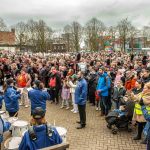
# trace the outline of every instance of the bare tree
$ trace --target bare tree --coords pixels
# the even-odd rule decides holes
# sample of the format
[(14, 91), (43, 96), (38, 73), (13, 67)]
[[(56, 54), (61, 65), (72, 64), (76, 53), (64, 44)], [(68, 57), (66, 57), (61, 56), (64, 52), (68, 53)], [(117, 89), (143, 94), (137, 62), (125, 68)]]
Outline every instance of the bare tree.
[(82, 29), (81, 25), (77, 22), (74, 21), (71, 26), (71, 31), (73, 38), (74, 47), (77, 52), (80, 50), (80, 41), (81, 37)]
[(0, 31), (6, 31), (7, 30), (7, 26), (2, 18), (0, 18)]
[(47, 52), (48, 48), (47, 50), (47, 46), (52, 34), (52, 29), (46, 25), (46, 24), (43, 20), (39, 20), (36, 27), (37, 33), (37, 47), (39, 51), (43, 51)]
[(20, 49), (22, 49), (22, 46), (26, 44), (27, 40), (27, 27), (26, 23), (22, 22), (20, 22), (13, 26), (13, 27), (15, 30), (16, 35), (15, 33), (16, 36), (17, 44), (19, 44)]
[(129, 38), (131, 46), (132, 51), (133, 53), (134, 45), (134, 41), (137, 35), (138, 31), (135, 27), (131, 25), (129, 28)]
[(129, 28), (131, 27), (131, 22), (127, 19), (129, 18), (124, 18), (126, 19), (123, 19), (119, 22), (117, 28), (118, 26), (118, 29), (120, 37), (122, 44), (122, 48), (125, 52), (125, 49), (126, 45), (129, 32)]
[(146, 48), (148, 46), (147, 43), (147, 38), (150, 38), (150, 26), (144, 26), (142, 30), (143, 42), (144, 45), (142, 45)]
[(73, 38), (71, 33), (72, 31), (71, 27), (72, 28), (70, 25), (67, 25), (64, 27), (65, 39), (67, 47), (67, 51), (70, 51), (70, 49), (72, 45), (72, 38)]
[(112, 47), (114, 49), (116, 37), (117, 29), (118, 28), (114, 26), (110, 26), (108, 29), (108, 32), (111, 37)]
[(100, 40), (102, 48), (104, 48), (104, 43), (103, 34), (105, 30), (105, 26), (103, 22), (95, 18), (93, 18), (89, 21), (88, 21), (85, 27), (85, 31), (87, 36), (87, 38), (89, 42), (89, 46), (92, 51), (94, 51), (98, 50), (99, 43), (98, 39), (100, 36)]

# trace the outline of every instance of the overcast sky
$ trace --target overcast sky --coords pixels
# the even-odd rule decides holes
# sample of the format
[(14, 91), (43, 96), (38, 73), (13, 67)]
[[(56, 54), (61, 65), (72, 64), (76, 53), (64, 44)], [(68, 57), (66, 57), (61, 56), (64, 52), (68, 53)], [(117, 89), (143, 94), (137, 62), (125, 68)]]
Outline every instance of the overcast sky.
[(134, 22), (132, 23), (138, 27), (140, 27), (144, 25), (148, 25), (150, 22), (150, 0), (0, 0), (0, 17), (3, 18), (8, 25), (12, 25), (20, 21), (26, 21), (29, 19), (41, 19), (45, 20), (48, 25), (54, 28), (62, 28), (67, 24), (71, 23), (73, 21), (77, 21), (84, 25), (87, 21), (93, 17), (96, 17), (104, 22), (107, 26), (116, 25), (119, 20), (123, 18), (127, 17)]

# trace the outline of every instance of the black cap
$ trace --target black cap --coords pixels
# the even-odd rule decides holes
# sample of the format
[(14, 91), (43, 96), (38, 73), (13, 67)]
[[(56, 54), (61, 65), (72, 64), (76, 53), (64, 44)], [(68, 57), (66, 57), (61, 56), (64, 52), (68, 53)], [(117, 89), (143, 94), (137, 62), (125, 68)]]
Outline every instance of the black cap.
[(40, 119), (44, 117), (45, 115), (45, 111), (41, 108), (43, 107), (37, 107), (33, 110), (32, 115), (34, 119)]

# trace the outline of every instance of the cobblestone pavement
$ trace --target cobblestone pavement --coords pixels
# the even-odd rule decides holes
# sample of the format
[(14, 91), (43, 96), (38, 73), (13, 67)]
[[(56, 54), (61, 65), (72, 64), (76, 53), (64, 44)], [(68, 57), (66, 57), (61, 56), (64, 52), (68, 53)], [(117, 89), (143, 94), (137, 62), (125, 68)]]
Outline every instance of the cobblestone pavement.
[[(51, 104), (47, 101), (47, 111), (46, 118), (49, 123), (54, 124), (55, 121), (56, 126), (61, 126), (66, 128), (67, 130), (67, 141), (69, 142), (70, 146), (69, 150), (145, 150), (147, 146), (139, 144), (141, 142), (136, 142), (132, 140), (133, 134), (135, 133), (129, 133), (126, 131), (122, 131), (120, 132), (116, 135), (111, 134), (110, 130), (106, 128), (106, 123), (104, 119), (104, 117), (100, 117), (100, 115), (99, 111), (96, 111), (94, 107), (87, 104), (87, 127), (81, 130), (77, 130), (76, 127), (77, 126), (76, 122), (78, 119), (78, 114), (74, 114), (69, 110), (61, 109), (60, 110), (59, 105)], [(21, 106), (19, 114), (19, 118), (25, 120), (29, 121), (30, 119), (30, 108), (24, 108)]]

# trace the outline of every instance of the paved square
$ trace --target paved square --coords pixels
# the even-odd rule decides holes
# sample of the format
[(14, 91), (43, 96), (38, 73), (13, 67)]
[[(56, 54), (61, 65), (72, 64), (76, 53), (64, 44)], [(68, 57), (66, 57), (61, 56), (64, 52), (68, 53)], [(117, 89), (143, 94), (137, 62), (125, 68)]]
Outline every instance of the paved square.
[[(104, 117), (100, 117), (100, 112), (95, 110), (95, 107), (87, 105), (87, 126), (86, 128), (81, 130), (77, 130), (75, 127), (77, 126), (76, 122), (78, 119), (78, 114), (74, 114), (69, 110), (61, 109), (60, 110), (59, 105), (51, 104), (47, 101), (47, 111), (46, 118), (49, 123), (54, 124), (55, 121), (56, 126), (61, 126), (66, 128), (68, 133), (67, 134), (67, 141), (69, 142), (70, 146), (69, 150), (145, 150), (147, 146), (139, 144), (141, 142), (136, 142), (132, 140), (133, 134), (134, 133), (129, 133), (126, 131), (119, 132), (117, 135), (110, 134), (112, 133), (107, 129), (106, 124)], [(21, 118), (28, 121), (30, 120), (30, 108), (23, 108), (21, 105), (19, 113), (19, 118)]]

